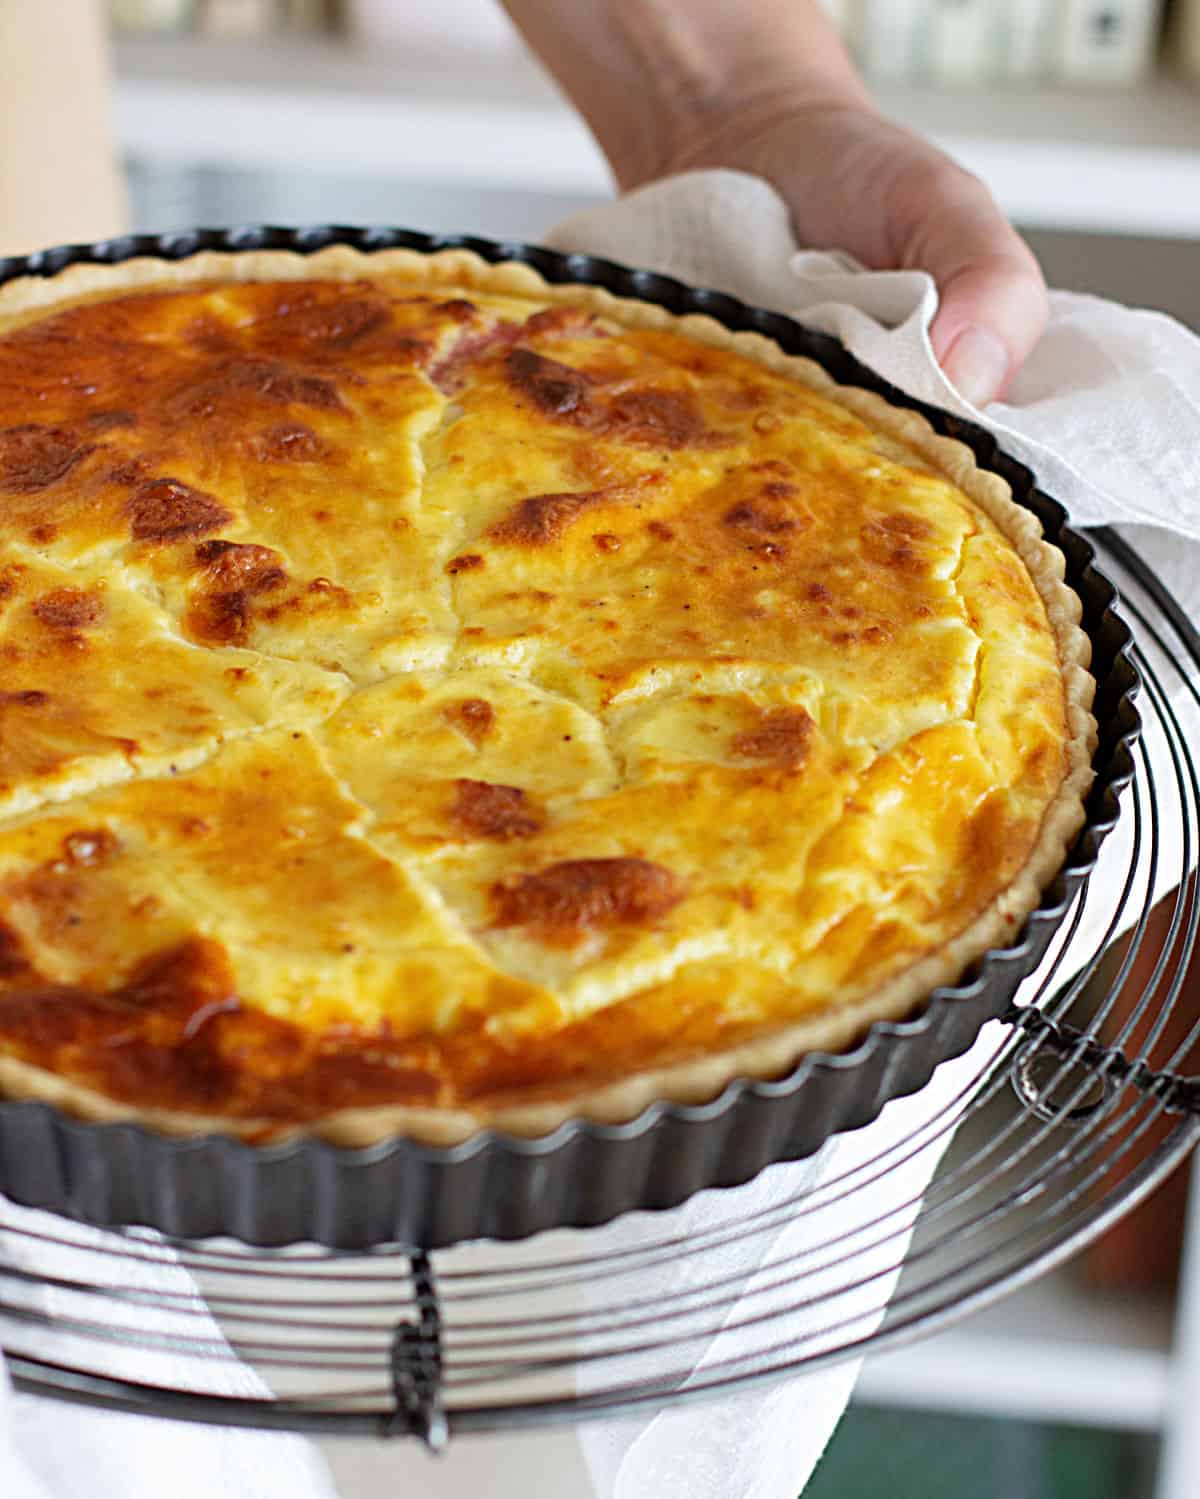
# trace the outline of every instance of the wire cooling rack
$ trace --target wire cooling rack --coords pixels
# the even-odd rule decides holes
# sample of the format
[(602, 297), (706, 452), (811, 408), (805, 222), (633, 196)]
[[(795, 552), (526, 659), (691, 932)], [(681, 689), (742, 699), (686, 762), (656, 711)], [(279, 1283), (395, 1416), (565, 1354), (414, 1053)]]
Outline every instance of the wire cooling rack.
[[(922, 1095), (889, 1106), (887, 1127), (841, 1137), (812, 1162), (771, 1168), (747, 1188), (703, 1194), (669, 1217), (641, 1213), (603, 1229), (561, 1232), (516, 1245), (478, 1244), (425, 1254), (398, 1246), (355, 1256), (302, 1246), (286, 1251), (252, 1250), (232, 1242), (179, 1243), (145, 1231), (99, 1233), (44, 1213), (0, 1211), (0, 1335), (18, 1388), (93, 1404), (186, 1419), (329, 1433), (415, 1434), (436, 1449), (456, 1433), (559, 1421), (695, 1398), (797, 1373), (932, 1331), (1062, 1261), (1128, 1211), (1171, 1171), (1200, 1136), (1200, 1081), (1188, 1073), (1200, 1036), (1200, 1005), (1190, 1014), (1185, 984), (1200, 917), (1193, 866), (1200, 832), (1200, 786), (1190, 745), (1200, 743), (1200, 636), (1139, 556), (1114, 532), (1095, 535), (1134, 630), (1144, 729), (1121, 819), (1041, 967), (967, 1056), (943, 1067)], [(957, 1146), (928, 1180), (951, 1136)]]

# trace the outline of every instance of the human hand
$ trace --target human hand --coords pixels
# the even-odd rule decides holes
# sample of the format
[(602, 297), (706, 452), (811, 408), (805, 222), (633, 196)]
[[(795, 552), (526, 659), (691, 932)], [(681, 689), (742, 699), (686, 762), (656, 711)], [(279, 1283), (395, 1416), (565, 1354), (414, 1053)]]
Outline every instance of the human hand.
[(799, 241), (808, 248), (845, 250), (870, 268), (920, 268), (934, 275), (941, 303), (931, 330), (934, 353), (961, 394), (978, 406), (1001, 395), (1044, 329), (1047, 313), (1046, 289), (1035, 258), (1000, 212), (984, 185), (920, 137), (880, 117), (819, 0), (643, 0), (504, 0), (513, 19), (585, 116), (625, 189), (691, 168), (734, 167), (766, 178), (788, 202)]
[(867, 103), (822, 102), (784, 111), (746, 128), (733, 113), (728, 126), (679, 151), (669, 171), (705, 166), (731, 167), (754, 173), (771, 182), (789, 205), (798, 239), (806, 247), (844, 249), (870, 269), (915, 268), (929, 271), (939, 288), (939, 308), (931, 328), (932, 349), (952, 383), (968, 401), (980, 406), (1001, 396), (1044, 329), (1048, 310), (1045, 284), (1034, 255), (1004, 217), (983, 184), (926, 141), (880, 117)]

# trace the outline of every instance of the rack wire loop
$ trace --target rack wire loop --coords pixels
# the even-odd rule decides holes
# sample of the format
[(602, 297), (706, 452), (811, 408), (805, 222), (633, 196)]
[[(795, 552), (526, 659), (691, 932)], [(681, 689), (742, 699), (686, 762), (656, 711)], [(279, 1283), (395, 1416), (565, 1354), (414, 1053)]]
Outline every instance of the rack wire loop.
[[(1052, 1122), (1061, 1119), (1069, 1123), (1080, 1123), (1104, 1109), (1111, 1097), (1113, 1082), (1107, 1070), (1094, 1069), (1074, 1062), (1064, 1070), (1058, 1036), (1052, 1031), (1044, 1031), (1021, 1048), (1014, 1057), (1011, 1072), (1014, 1089), (1021, 1101), (1042, 1119)], [(1069, 1093), (1072, 1100), (1069, 1104), (1060, 1100), (1063, 1093)]]

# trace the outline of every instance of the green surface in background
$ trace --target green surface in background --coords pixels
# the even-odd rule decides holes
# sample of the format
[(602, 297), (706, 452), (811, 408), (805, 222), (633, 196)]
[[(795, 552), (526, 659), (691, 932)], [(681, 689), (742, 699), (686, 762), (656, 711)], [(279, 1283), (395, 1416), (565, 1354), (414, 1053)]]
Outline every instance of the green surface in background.
[(1150, 1499), (1157, 1442), (1144, 1435), (960, 1415), (854, 1407), (848, 1412), (804, 1494), (804, 1499), (955, 1499)]

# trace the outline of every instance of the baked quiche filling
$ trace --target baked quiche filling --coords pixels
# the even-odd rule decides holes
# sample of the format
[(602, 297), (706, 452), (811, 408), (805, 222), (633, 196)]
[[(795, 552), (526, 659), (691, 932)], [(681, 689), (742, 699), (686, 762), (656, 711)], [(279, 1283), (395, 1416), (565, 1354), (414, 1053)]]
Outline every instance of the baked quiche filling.
[(1086, 648), (1055, 552), (1006, 520), (1017, 508), (911, 414), (882, 418), (765, 344), (475, 261), (338, 252), (92, 272), (0, 301), (0, 1088), (52, 1098), (93, 1117), (142, 1116), (171, 1129), (213, 1121), (257, 1139), (367, 1111), (434, 1137), (493, 1121), (519, 1127), (581, 1110), (615, 1118), (646, 1101), (625, 1082), (650, 1075), (672, 1096), (705, 1097), (742, 1066), (776, 1068), (812, 1044), (843, 1044), (879, 1014), (898, 1014), (1019, 924), (1079, 823), (1088, 770)]

